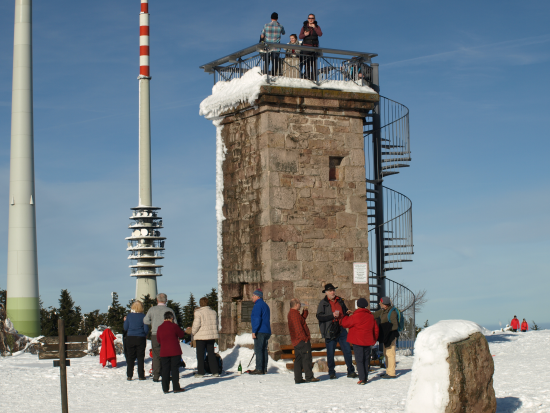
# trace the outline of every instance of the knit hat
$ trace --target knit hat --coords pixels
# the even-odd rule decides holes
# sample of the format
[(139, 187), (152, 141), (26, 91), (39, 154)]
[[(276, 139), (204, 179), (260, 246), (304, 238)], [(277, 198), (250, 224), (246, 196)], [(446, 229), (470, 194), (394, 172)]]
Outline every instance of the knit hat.
[(380, 303), (386, 305), (391, 305), (391, 301), (389, 297), (386, 296), (381, 298)]
[(258, 289), (254, 291), (253, 294), (254, 295), (259, 296), (257, 297), (263, 298), (263, 292), (259, 289)]
[(271, 16), (271, 19), (277, 20), (278, 18), (278, 13), (274, 12), (273, 12)]
[(357, 307), (360, 308), (367, 308), (369, 304), (367, 300), (364, 298), (359, 298), (357, 301)]

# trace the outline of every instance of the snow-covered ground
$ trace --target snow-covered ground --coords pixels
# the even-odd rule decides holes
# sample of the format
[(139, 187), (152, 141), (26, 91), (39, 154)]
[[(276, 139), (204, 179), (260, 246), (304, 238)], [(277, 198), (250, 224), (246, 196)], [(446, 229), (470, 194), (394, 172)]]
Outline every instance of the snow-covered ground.
[[(318, 383), (295, 385), (292, 374), (285, 369), (283, 362), (270, 362), (268, 375), (263, 376), (237, 375), (236, 370), (240, 360), (245, 370), (252, 355), (252, 350), (238, 347), (224, 352), (224, 367), (229, 371), (219, 378), (207, 377), (200, 379), (193, 378), (196, 362), (193, 349), (184, 345), (184, 359), (189, 367), (181, 371), (180, 382), (186, 389), (185, 393), (164, 395), (159, 382), (154, 384), (150, 378), (146, 381), (126, 381), (126, 369), (124, 359), (119, 356), (119, 368), (101, 368), (98, 356), (72, 360), (68, 372), (69, 406), (71, 412), (133, 412), (142, 411), (155, 412), (198, 411), (217, 412), (364, 412), (381, 413), (404, 412), (407, 393), (410, 382), (413, 357), (399, 356), (397, 370), (399, 378), (395, 380), (378, 379), (379, 371), (372, 373), (367, 386), (358, 386), (355, 379), (348, 379), (340, 366), (337, 380), (329, 380), (326, 374), (317, 374), (322, 380)], [(523, 333), (501, 333), (487, 336), (495, 364), (494, 384), (500, 413), (523, 412), (550, 412), (550, 330)], [(59, 369), (52, 367), (52, 361), (39, 361), (37, 356), (22, 354), (9, 357), (0, 358), (0, 412), (60, 412)], [(148, 372), (151, 361), (148, 357), (146, 366)]]

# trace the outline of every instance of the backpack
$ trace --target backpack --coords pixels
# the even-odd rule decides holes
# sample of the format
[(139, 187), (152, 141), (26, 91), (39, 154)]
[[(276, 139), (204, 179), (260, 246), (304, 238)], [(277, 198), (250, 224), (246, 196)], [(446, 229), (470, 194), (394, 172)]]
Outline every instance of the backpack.
[(397, 312), (398, 326), (398, 331), (401, 332), (404, 330), (404, 318), (402, 314), (397, 308), (394, 307), (389, 311), (388, 316), (388, 322), (391, 322), (390, 317), (391, 317), (391, 313), (395, 310)]

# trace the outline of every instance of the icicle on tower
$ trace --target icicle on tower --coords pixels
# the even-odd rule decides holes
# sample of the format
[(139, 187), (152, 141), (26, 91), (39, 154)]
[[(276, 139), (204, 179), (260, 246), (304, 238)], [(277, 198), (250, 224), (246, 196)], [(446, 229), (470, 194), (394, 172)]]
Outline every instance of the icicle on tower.
[(140, 27), (140, 74), (138, 78), (139, 82), (139, 206), (132, 208), (131, 223), (129, 227), (133, 232), (131, 236), (127, 238), (129, 255), (128, 259), (134, 260), (136, 264), (130, 265), (132, 276), (137, 278), (136, 287), (136, 299), (140, 299), (149, 294), (153, 299), (157, 294), (157, 286), (156, 277), (161, 276), (161, 270), (163, 266), (156, 263), (163, 255), (165, 238), (161, 237), (162, 219), (159, 215), (160, 208), (152, 206), (151, 157), (150, 108), (150, 85), (149, 48), (149, 23), (148, 0), (141, 0)]
[(7, 314), (20, 334), (35, 337), (40, 333), (38, 276), (34, 174), (33, 101), (32, 63), (32, 0), (15, 0), (12, 108), (9, 207), (7, 290)]

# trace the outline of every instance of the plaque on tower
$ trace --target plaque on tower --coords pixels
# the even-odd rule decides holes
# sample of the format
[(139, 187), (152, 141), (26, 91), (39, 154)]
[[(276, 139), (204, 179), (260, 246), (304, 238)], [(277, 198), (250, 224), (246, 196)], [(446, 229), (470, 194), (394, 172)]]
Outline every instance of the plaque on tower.
[(355, 262), (353, 266), (353, 280), (354, 284), (368, 284), (368, 263), (359, 263)]

